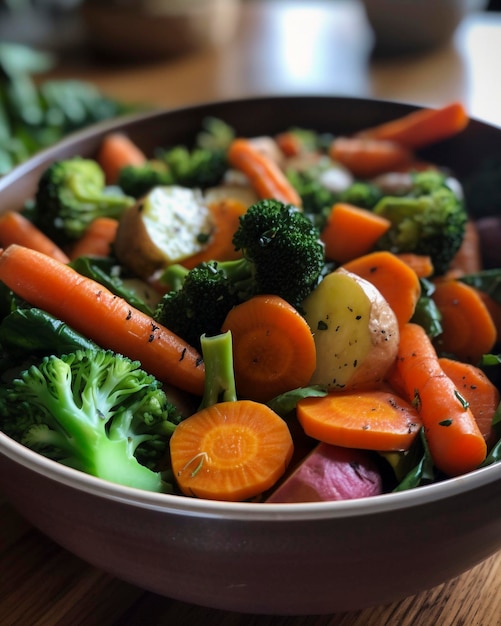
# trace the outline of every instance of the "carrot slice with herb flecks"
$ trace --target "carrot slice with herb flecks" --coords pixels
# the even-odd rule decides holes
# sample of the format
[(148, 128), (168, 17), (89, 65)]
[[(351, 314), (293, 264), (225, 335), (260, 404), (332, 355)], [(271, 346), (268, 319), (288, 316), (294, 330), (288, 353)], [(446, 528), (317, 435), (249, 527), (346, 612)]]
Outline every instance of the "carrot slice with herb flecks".
[(125, 300), (117, 296), (96, 281), (81, 275), (72, 268), (41, 253), (18, 245), (11, 245), (0, 254), (0, 280), (28, 303), (46, 311), (103, 347), (116, 351), (134, 360), (139, 360), (143, 368), (164, 382), (170, 384), (197, 395), (202, 395), (204, 386), (204, 367), (199, 353), (176, 335), (147, 315), (129, 305)]
[(415, 405), (422, 420), (427, 441), (435, 466), (449, 476), (457, 476), (476, 469), (485, 460), (487, 449), (486, 443), (468, 403), (452, 380), (445, 373), (440, 364), (434, 346), (423, 328), (419, 324), (409, 323), (400, 328), (400, 343), (397, 358), (398, 374), (407, 394), (407, 399)]
[(170, 455), (174, 476), (183, 494), (202, 498), (231, 501), (240, 501), (254, 497), (271, 488), (285, 472), (293, 453), (293, 441), (286, 422), (266, 405), (247, 400), (218, 403), (205, 408), (184, 420), (176, 428), (170, 440)]
[(277, 295), (258, 295), (230, 310), (222, 326), (223, 333), (230, 330), (233, 338), (233, 352), (236, 386), (239, 397), (265, 402), (282, 393), (308, 384), (316, 366), (316, 353), (315, 344), (311, 330), (306, 321), (295, 308)]
[(493, 425), (493, 418), (499, 406), (501, 396), (497, 387), (480, 368), (475, 365), (443, 357), (438, 360), (442, 368), (455, 384), (458, 390), (468, 403), (474, 416), (478, 426), (484, 437), (489, 448), (496, 442), (496, 435)]
[(435, 344), (440, 352), (444, 354), (453, 355), (461, 360), (475, 364), (479, 362), (483, 354), (490, 352), (494, 346), (497, 338), (497, 329), (490, 313), (480, 293), (473, 287), (458, 280), (437, 280), (432, 298), (441, 315), (442, 333), (435, 339)]
[(297, 417), (307, 435), (325, 443), (353, 448), (383, 451), (401, 451), (409, 449), (421, 427), (421, 419), (415, 409), (409, 402), (386, 390), (368, 390), (356, 392), (334, 392), (322, 397), (310, 397), (300, 400), (297, 406)]

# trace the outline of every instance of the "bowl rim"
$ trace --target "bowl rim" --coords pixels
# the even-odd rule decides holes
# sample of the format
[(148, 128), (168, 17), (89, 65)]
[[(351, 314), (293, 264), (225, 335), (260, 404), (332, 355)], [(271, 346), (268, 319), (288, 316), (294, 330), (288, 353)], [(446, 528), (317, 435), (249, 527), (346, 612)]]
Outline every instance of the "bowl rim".
[[(367, 516), (425, 505), (436, 501), (458, 496), (501, 480), (501, 462), (478, 469), (461, 476), (449, 478), (441, 482), (403, 491), (341, 501), (296, 503), (240, 502), (215, 501), (188, 497), (183, 495), (159, 493), (142, 490), (103, 480), (50, 459), (24, 446), (0, 431), (0, 455), (56, 483), (97, 497), (127, 504), (140, 508), (180, 515), (232, 519), (249, 522), (256, 521), (275, 522), (346, 518), (361, 515)], [(137, 124), (173, 113), (180, 113), (185, 110), (202, 110), (207, 107), (233, 105), (243, 102), (250, 103), (260, 103), (268, 101), (288, 101), (337, 100), (380, 104), (399, 107), (404, 111), (427, 107), (410, 102), (336, 94), (273, 94), (190, 103), (172, 108), (156, 108), (152, 110), (125, 114), (115, 118), (102, 121), (70, 134), (53, 145), (41, 150), (0, 178), (0, 193), (25, 175), (51, 159), (57, 154), (80, 140), (94, 138), (112, 130), (130, 128)], [(500, 131), (501, 126), (472, 117), (471, 120)]]
[(174, 494), (151, 492), (114, 483), (98, 478), (50, 459), (26, 447), (0, 432), (0, 454), (23, 467), (59, 484), (93, 496), (127, 504), (139, 508), (195, 517), (221, 517), (249, 522), (256, 521), (296, 521), (345, 518), (360, 515), (367, 516), (420, 506), (460, 495), (495, 482), (501, 482), (501, 462), (478, 469), (467, 474), (409, 490), (341, 501), (296, 503), (240, 502), (215, 501)]

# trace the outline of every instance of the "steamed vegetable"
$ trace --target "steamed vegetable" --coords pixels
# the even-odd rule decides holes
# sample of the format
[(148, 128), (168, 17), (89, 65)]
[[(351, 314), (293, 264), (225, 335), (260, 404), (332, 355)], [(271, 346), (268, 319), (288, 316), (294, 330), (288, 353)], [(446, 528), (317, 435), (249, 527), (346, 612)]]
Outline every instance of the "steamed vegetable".
[(165, 270), (161, 280), (172, 289), (166, 293), (156, 311), (156, 319), (194, 345), (204, 329), (209, 334), (217, 333), (232, 307), (257, 295), (277, 295), (295, 307), (299, 307), (304, 299), (316, 285), (324, 268), (324, 250), (316, 229), (306, 217), (293, 206), (270, 200), (262, 200), (247, 209), (240, 219), (239, 226), (233, 237), (233, 246), (243, 254), (239, 260), (202, 264), (189, 271), (172, 265)]
[(95, 218), (103, 216), (117, 218), (135, 201), (116, 188), (107, 188), (103, 171), (95, 160), (74, 157), (52, 163), (41, 176), (35, 198), (35, 223), (57, 243), (65, 244), (79, 238)]
[(251, 185), (261, 199), (272, 199), (299, 207), (301, 206), (301, 198), (289, 181), (280, 167), (271, 159), (256, 148), (248, 139), (238, 138), (233, 140), (228, 149), (228, 159), (231, 166), (243, 172), (249, 180)]
[(430, 256), (436, 274), (440, 275), (445, 273), (462, 243), (467, 221), (467, 214), (463, 201), (449, 185), (444, 174), (434, 171), (424, 171), (413, 175), (413, 188), (403, 196), (384, 196), (373, 209), (376, 214), (390, 220), (393, 226), (380, 238), (377, 248), (388, 250), (395, 253), (412, 253)]
[(421, 148), (451, 137), (459, 133), (468, 125), (469, 119), (464, 106), (458, 102), (453, 102), (437, 109), (420, 109), (388, 122), (362, 130), (357, 133), (358, 137), (393, 141), (412, 149)]
[[(212, 338), (202, 337), (202, 349), (207, 368), (207, 390), (203, 408), (180, 423), (170, 441), (170, 454), (173, 472), (178, 486), (184, 494), (203, 498), (234, 501), (252, 498), (271, 488), (283, 474), (292, 457), (293, 443), (287, 424), (266, 405), (247, 400), (238, 400), (232, 383), (232, 362), (231, 333), (228, 332)], [(223, 400), (219, 401), (213, 392), (218, 385), (223, 389)], [(216, 403), (211, 403), (210, 399), (216, 399)]]
[(477, 468), (485, 459), (487, 450), (485, 440), (477, 425), (475, 418), (467, 401), (441, 367), (434, 347), (421, 326), (410, 323), (401, 328), (399, 348), (396, 363), (409, 401), (414, 403), (423, 422), (424, 431), (435, 466), (449, 476), (456, 476)]
[(202, 250), (212, 228), (210, 212), (200, 191), (177, 186), (154, 187), (149, 193), (127, 209), (120, 220), (114, 244), (114, 251), (119, 261), (138, 275), (147, 279), (157, 270), (163, 269), (170, 264), (179, 263)]
[(230, 331), (233, 338), (234, 364), (237, 390), (240, 397), (265, 402), (286, 391), (308, 385), (316, 365), (316, 350), (312, 332), (306, 321), (294, 307), (278, 296), (270, 295), (258, 295), (231, 309), (222, 325), (222, 332)]
[(334, 501), (368, 497), (381, 494), (383, 490), (383, 483), (379, 469), (371, 455), (365, 451), (320, 443), (302, 460), (298, 466), (265, 500), (270, 503)]
[(359, 257), (342, 265), (345, 270), (353, 273), (374, 285), (388, 303), (395, 314), (399, 325), (410, 321), (414, 313), (421, 294), (421, 284), (415, 271), (403, 260), (398, 256), (386, 251), (376, 251)]
[(161, 492), (172, 491), (172, 486), (165, 482), (160, 473), (146, 465), (155, 466), (167, 448), (168, 441), (181, 417), (153, 377), (140, 368), (139, 363), (109, 351), (88, 349), (75, 351), (66, 355), (45, 357), (39, 365), (33, 365), (0, 391), (0, 426), (5, 433), (44, 455), (94, 476), (132, 487)]
[(83, 276), (70, 267), (45, 255), (21, 246), (12, 245), (0, 254), (0, 280), (7, 285), (19, 296), (34, 306), (45, 310), (93, 340), (102, 347), (114, 350), (141, 362), (143, 367), (162, 381), (170, 383), (195, 394), (202, 392), (204, 381), (204, 369), (198, 352), (174, 334), (147, 315), (136, 309), (95, 281)]
[(399, 340), (399, 331), (397, 318), (387, 302), (371, 283), (343, 269), (338, 269), (325, 277), (303, 303), (305, 318), (314, 334), (317, 358), (316, 369), (310, 381), (313, 384), (323, 385), (331, 390), (339, 390), (381, 383), (396, 357)]

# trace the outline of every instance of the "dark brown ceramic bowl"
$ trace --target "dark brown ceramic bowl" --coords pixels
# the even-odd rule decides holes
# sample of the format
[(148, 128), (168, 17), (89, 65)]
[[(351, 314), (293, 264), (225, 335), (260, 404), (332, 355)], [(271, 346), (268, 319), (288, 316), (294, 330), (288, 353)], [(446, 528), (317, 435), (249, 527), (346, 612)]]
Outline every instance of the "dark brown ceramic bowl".
[[(409, 491), (344, 502), (296, 504), (263, 504), (214, 502), (144, 492), (104, 482), (46, 459), (0, 434), (0, 489), (22, 515), (43, 532), (76, 555), (122, 579), (152, 591), (184, 601), (232, 611), (272, 614), (317, 614), (351, 610), (391, 602), (432, 587), (462, 573), (501, 549), (501, 463), (459, 478)], [(343, 134), (411, 111), (411, 106), (385, 102), (329, 97), (275, 97), (204, 105), (103, 124), (72, 137), (26, 163), (0, 181), (0, 204), (2, 210), (19, 207), (34, 192), (40, 172), (53, 160), (72, 155), (94, 155), (104, 133), (120, 127), (148, 152), (156, 146), (189, 140), (207, 115), (217, 116), (233, 124), (240, 134), (253, 135), (281, 130), (296, 125)], [(501, 154), (501, 130), (473, 120), (463, 135), (438, 146), (425, 155), (463, 175), (472, 169), (483, 155)]]

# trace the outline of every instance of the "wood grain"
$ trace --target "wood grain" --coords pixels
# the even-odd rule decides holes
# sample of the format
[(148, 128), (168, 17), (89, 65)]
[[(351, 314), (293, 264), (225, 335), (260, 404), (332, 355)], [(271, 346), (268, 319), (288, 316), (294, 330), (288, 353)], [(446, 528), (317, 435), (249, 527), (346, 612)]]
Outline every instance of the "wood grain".
[(61, 548), (28, 524), (5, 502), (0, 502), (0, 623), (4, 626), (14, 625), (65, 626), (116, 624), (122, 626), (175, 624), (191, 626), (195, 624), (230, 626), (272, 625), (295, 626), (363, 626), (435, 624), (442, 626), (498, 626), (501, 622), (501, 553), (489, 559), (455, 579), (426, 592), (387, 606), (334, 615), (289, 617), (246, 615), (194, 606), (147, 592), (102, 572)]

